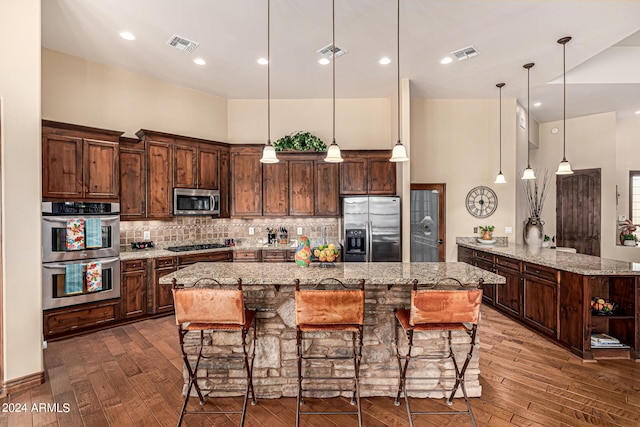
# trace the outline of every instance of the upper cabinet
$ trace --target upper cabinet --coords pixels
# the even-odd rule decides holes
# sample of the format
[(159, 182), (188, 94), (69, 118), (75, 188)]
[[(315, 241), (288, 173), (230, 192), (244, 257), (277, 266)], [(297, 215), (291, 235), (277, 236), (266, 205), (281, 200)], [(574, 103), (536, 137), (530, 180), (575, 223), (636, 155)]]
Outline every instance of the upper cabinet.
[(343, 153), (344, 162), (340, 164), (341, 175), (340, 180), (340, 195), (396, 195), (396, 163), (388, 161), (391, 156), (391, 150), (345, 150)]
[(315, 216), (338, 216), (340, 213), (339, 187), (340, 183), (340, 165), (336, 163), (327, 163), (320, 159), (315, 161), (314, 171), (315, 173)]
[(42, 197), (46, 200), (90, 200), (119, 201), (119, 146), (118, 142), (122, 132), (87, 127), (43, 120), (42, 127), (43, 138), (42, 147)]
[(175, 143), (173, 156), (174, 162), (174, 171), (173, 186), (179, 188), (219, 189), (219, 178), (220, 166), (219, 164), (220, 148), (197, 143)]
[(231, 161), (232, 188), (231, 195), (231, 216), (246, 217), (262, 216), (263, 203), (262, 190), (263, 183), (262, 176), (262, 164), (260, 160), (262, 153), (262, 146), (235, 146), (230, 149)]
[(144, 142), (137, 139), (120, 137), (120, 211), (122, 220), (136, 220), (146, 218), (146, 158)]

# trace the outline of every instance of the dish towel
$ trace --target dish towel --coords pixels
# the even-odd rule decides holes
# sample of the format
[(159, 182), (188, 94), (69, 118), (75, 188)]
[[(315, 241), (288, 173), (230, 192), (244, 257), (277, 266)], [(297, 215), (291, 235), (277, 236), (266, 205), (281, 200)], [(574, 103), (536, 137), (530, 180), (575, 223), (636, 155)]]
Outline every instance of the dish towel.
[(64, 292), (64, 295), (69, 295), (73, 294), (82, 293), (83, 289), (83, 265), (79, 263), (75, 264), (67, 264), (65, 267)]
[(102, 233), (101, 218), (85, 218), (85, 244), (86, 248), (102, 248)]
[(66, 221), (66, 249), (69, 251), (85, 249), (84, 218), (71, 218)]
[(102, 270), (100, 262), (91, 262), (86, 265), (86, 282), (87, 292), (96, 292), (102, 290)]

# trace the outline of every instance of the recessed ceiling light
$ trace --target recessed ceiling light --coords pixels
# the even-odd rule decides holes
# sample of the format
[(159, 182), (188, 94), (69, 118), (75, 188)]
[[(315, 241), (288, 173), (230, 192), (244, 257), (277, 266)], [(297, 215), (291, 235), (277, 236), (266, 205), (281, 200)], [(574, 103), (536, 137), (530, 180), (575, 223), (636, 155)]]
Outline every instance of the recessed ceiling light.
[(391, 59), (386, 57), (384, 57), (380, 59), (379, 62), (381, 65), (387, 65), (391, 63)]
[(450, 57), (448, 56), (441, 59), (440, 63), (444, 65), (451, 63), (454, 60)]
[(200, 58), (196, 58), (192, 61), (196, 64), (199, 65), (205, 65), (206, 63), (206, 61), (204, 59)]
[(268, 64), (268, 60), (265, 58), (260, 58), (257, 60), (258, 64), (262, 65), (266, 65)]
[(542, 105), (542, 104), (541, 102), (537, 102), (533, 104), (534, 107), (538, 107)]
[(639, 114), (640, 116), (640, 110), (639, 110), (635, 112), (635, 114)]
[(321, 58), (318, 62), (319, 64), (324, 65), (328, 65), (330, 62), (331, 61), (327, 58)]
[(123, 39), (131, 41), (135, 40), (135, 36), (131, 33), (126, 31), (124, 31), (120, 33), (120, 35)]

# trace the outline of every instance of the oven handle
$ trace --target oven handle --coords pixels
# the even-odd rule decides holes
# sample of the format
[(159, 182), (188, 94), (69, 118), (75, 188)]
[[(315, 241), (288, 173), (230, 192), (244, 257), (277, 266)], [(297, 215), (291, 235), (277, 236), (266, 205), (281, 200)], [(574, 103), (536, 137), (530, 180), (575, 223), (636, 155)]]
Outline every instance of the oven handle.
[[(66, 264), (53, 264), (43, 263), (43, 268), (54, 269), (61, 269), (66, 268)], [(119, 259), (118, 257), (114, 257), (116, 258), (112, 258), (104, 260), (99, 259), (91, 260), (94, 261), (98, 261), (102, 263), (103, 264), (110, 264), (120, 260)], [(86, 260), (77, 260), (80, 261), (88, 261)], [(88, 262), (84, 262), (85, 265)]]
[[(66, 218), (71, 218), (70, 216), (66, 217), (57, 217), (43, 216), (42, 218), (44, 222), (45, 221), (57, 223), (64, 223), (68, 222)], [(100, 217), (101, 221), (107, 223), (111, 223), (115, 221), (119, 220), (119, 216), (109, 216), (105, 217)], [(86, 218), (81, 215), (78, 215), (77, 218)]]

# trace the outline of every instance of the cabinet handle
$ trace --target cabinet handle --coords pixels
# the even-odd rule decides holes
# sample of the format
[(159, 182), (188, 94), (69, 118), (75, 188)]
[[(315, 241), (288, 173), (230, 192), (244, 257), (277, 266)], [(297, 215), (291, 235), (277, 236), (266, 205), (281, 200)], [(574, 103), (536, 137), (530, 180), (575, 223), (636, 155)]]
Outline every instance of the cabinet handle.
[(63, 321), (62, 320), (58, 320), (58, 323), (62, 323)]
[(103, 310), (103, 315), (106, 315), (107, 314), (107, 310), (105, 310), (104, 312)]

